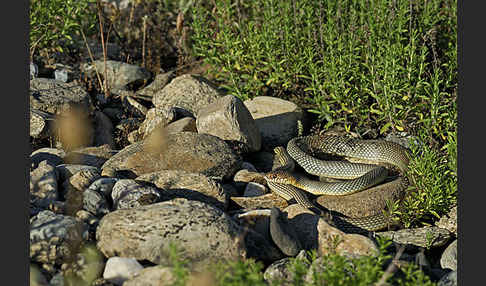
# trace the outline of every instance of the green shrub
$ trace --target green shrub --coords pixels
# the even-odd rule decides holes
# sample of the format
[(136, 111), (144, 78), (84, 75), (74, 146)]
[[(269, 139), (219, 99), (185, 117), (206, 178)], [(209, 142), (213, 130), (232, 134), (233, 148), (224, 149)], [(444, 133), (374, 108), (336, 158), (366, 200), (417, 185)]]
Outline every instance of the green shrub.
[(214, 5), (198, 5), (193, 12), (193, 48), (196, 55), (200, 56), (211, 66), (210, 73), (223, 83), (228, 90), (244, 99), (260, 95), (270, 95), (293, 99), (310, 107), (328, 127), (339, 123), (360, 133), (371, 130), (379, 130), (382, 134), (392, 129), (396, 131), (424, 129), (438, 141), (443, 141), (455, 125), (455, 91), (457, 84), (457, 70), (456, 1), (405, 1), (363, 0), (333, 1), (293, 0), (273, 1), (259, 0), (250, 2), (222, 0), (216, 0)]
[(63, 52), (67, 47), (75, 42), (80, 36), (80, 29), (84, 30), (86, 34), (94, 33), (97, 22), (95, 4), (97, 0), (30, 0), (30, 32), (29, 36), (30, 42), (30, 53), (32, 58), (36, 50), (45, 50), (49, 52), (58, 51)]

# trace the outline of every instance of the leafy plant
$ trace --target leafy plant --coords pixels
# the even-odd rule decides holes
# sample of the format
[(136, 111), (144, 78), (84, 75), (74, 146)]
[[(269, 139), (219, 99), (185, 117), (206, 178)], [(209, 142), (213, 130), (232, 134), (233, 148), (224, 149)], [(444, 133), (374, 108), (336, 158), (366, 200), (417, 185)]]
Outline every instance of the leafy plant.
[(95, 32), (96, 18), (96, 10), (94, 6), (96, 0), (30, 0), (30, 32), (29, 36), (30, 42), (30, 51), (31, 59), (36, 51), (40, 49), (44, 49), (49, 52), (57, 51), (62, 52), (80, 38), (80, 29), (84, 30), (87, 34), (91, 34)]

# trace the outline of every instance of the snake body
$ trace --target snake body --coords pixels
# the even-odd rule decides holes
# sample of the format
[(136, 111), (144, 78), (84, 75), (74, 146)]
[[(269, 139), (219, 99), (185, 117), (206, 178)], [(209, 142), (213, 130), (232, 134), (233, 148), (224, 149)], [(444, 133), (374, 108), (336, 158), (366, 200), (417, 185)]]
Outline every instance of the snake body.
[[(338, 196), (347, 196), (367, 189), (383, 181), (388, 175), (385, 167), (361, 163), (357, 164), (341, 161), (326, 161), (315, 158), (308, 153), (316, 150), (320, 152), (375, 164), (382, 164), (397, 168), (401, 174), (397, 179), (401, 184), (388, 183), (393, 189), (385, 189), (384, 192), (397, 192), (402, 193), (407, 186), (402, 182), (407, 180), (403, 175), (408, 167), (409, 158), (408, 151), (400, 145), (392, 142), (377, 140), (361, 140), (342, 136), (320, 135), (300, 136), (289, 141), (286, 151), (283, 147), (277, 147), (275, 151), (280, 161), (282, 166), (266, 174), (265, 178), (271, 189), (286, 200), (293, 198), (301, 205), (306, 208), (314, 206), (300, 190), (317, 195), (324, 195), (329, 197)], [(384, 216), (380, 209), (374, 214), (364, 217), (352, 218), (341, 216), (334, 216), (333, 220), (339, 227), (348, 230), (356, 228), (372, 231), (381, 229), (389, 225), (389, 219)], [(349, 180), (347, 181), (330, 183), (311, 180), (307, 177), (294, 171), (294, 160), (309, 174)], [(378, 186), (370, 189), (378, 188), (383, 189)]]

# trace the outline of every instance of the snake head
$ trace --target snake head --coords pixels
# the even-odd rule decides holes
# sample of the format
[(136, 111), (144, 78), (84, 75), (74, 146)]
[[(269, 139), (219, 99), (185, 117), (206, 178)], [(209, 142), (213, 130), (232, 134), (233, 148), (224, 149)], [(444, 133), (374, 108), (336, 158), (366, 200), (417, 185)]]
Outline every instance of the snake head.
[(266, 180), (271, 182), (285, 184), (292, 184), (292, 183), (294, 179), (290, 173), (286, 171), (282, 170), (276, 170), (265, 174), (264, 177)]

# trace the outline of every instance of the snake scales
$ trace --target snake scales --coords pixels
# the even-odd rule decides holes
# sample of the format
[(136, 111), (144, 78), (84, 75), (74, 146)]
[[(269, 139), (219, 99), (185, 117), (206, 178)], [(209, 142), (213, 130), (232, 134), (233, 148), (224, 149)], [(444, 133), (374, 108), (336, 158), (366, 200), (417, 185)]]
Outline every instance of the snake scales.
[[(391, 221), (382, 212), (386, 203), (385, 198), (401, 199), (409, 182), (404, 175), (407, 170), (409, 159), (408, 151), (400, 145), (392, 142), (377, 140), (361, 140), (343, 136), (323, 135), (314, 135), (312, 136), (299, 136), (289, 141), (287, 148), (279, 147), (275, 148), (275, 152), (282, 166), (268, 173), (264, 176), (271, 190), (286, 200), (295, 199), (297, 203), (308, 209), (315, 210), (315, 206), (301, 190), (317, 195), (331, 202), (331, 207), (327, 207), (338, 212), (345, 209), (347, 205), (358, 210), (357, 212), (360, 217), (332, 216), (333, 223), (340, 228), (350, 231), (374, 231), (387, 227)], [(348, 180), (337, 182), (323, 182), (310, 179), (306, 176), (294, 171), (296, 162), (310, 175), (321, 176)], [(354, 163), (342, 161), (324, 161), (309, 155), (315, 151), (327, 154), (341, 156), (351, 161), (365, 163)], [(377, 164), (398, 169), (400, 175), (391, 182), (376, 186), (387, 178), (388, 172), (386, 168)], [(371, 209), (371, 213), (359, 213), (366, 206)]]

